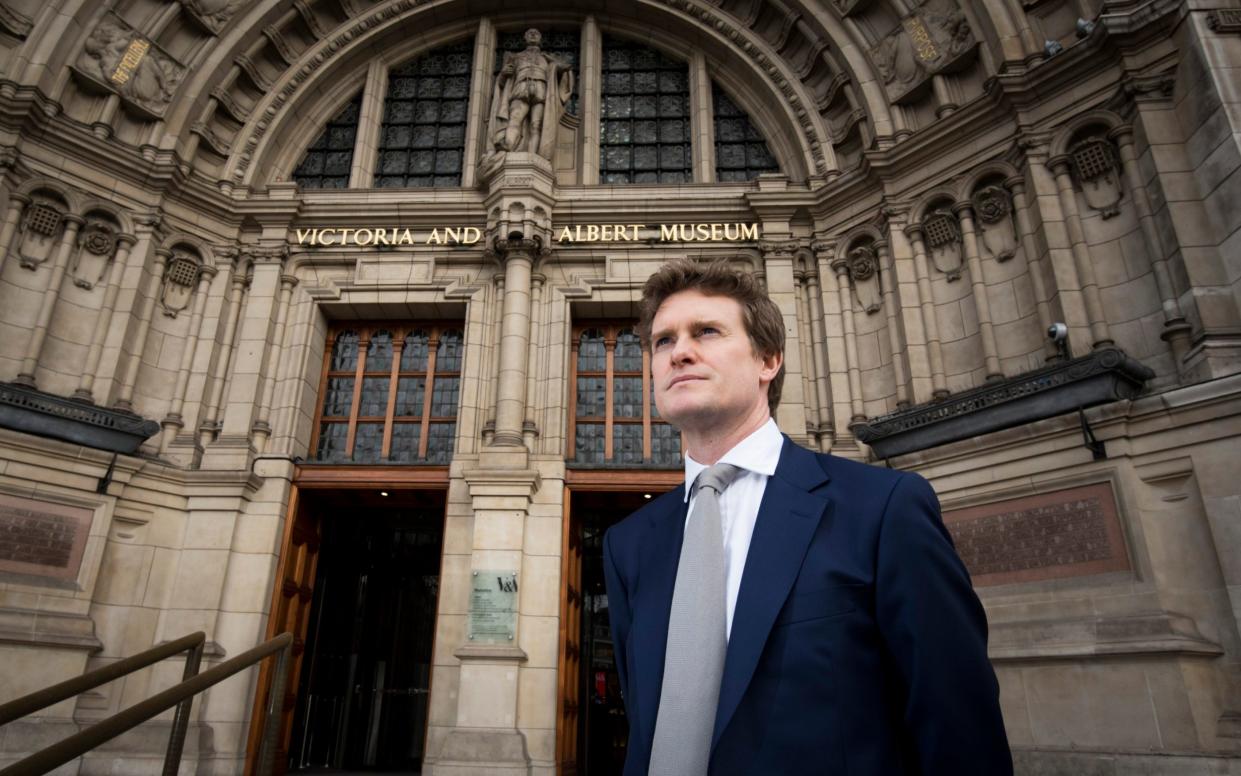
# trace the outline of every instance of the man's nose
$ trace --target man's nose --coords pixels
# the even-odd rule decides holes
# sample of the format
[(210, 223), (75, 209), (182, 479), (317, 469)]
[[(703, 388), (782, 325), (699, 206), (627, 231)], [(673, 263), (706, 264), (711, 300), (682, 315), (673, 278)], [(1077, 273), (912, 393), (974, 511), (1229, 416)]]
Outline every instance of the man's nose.
[(687, 336), (676, 336), (670, 356), (672, 363), (683, 363), (692, 362), (696, 357), (695, 343), (693, 337)]

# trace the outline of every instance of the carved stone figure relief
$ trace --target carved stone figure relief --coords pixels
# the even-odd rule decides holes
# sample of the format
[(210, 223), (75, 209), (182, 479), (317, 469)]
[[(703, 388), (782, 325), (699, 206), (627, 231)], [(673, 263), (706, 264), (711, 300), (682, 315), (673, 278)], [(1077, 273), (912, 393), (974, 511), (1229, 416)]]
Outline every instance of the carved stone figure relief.
[(874, 246), (867, 244), (852, 248), (846, 255), (848, 270), (857, 299), (868, 315), (876, 313), (882, 308), (882, 291), (879, 284), (878, 271), (878, 256)]
[(947, 210), (939, 209), (927, 215), (922, 223), (926, 248), (936, 269), (946, 275), (949, 282), (957, 280), (961, 277), (964, 259), (963, 247), (960, 226), (954, 214)]
[(20, 266), (26, 269), (35, 270), (50, 258), (62, 233), (65, 213), (60, 204), (47, 197), (35, 195), (24, 210), (20, 224), (21, 239), (18, 250)]
[(483, 170), (493, 170), (500, 165), (508, 152), (530, 152), (551, 161), (555, 148), (556, 132), (566, 104), (572, 95), (573, 77), (568, 65), (556, 57), (542, 52), (540, 48), (542, 37), (537, 28), (525, 32), (526, 49), (518, 53), (506, 52), (494, 89), (489, 116), (488, 139), (491, 149), (481, 160)]
[(979, 189), (973, 194), (972, 201), (982, 239), (981, 242), (984, 249), (990, 256), (1000, 262), (1007, 261), (1015, 255), (1018, 244), (1013, 218), (1013, 207), (1010, 194), (1003, 186), (991, 185)]
[(87, 216), (86, 221), (79, 234), (76, 254), (71, 271), (74, 284), (79, 287), (88, 290), (92, 289), (103, 280), (116, 251), (118, 231), (113, 225), (98, 217)]
[(1076, 143), (1069, 151), (1075, 177), (1089, 206), (1101, 212), (1104, 219), (1119, 215), (1122, 190), (1118, 173), (1117, 155), (1111, 143), (1104, 138), (1096, 137)]
[(930, 76), (954, 65), (957, 61), (974, 52), (977, 42), (965, 16), (954, 0), (928, 0), (903, 19), (897, 27), (868, 51), (883, 81), (889, 98), (896, 102), (908, 97), (926, 82)]
[(73, 72), (89, 87), (119, 94), (127, 106), (148, 118), (161, 117), (186, 71), (185, 67), (131, 27), (115, 13), (109, 12), (91, 32), (73, 68)]
[(185, 12), (200, 26), (213, 35), (218, 33), (231, 17), (245, 4), (243, 0), (178, 0)]
[(161, 299), (161, 305), (166, 316), (174, 318), (190, 304), (194, 291), (194, 287), (201, 269), (200, 262), (196, 256), (183, 249), (176, 249), (170, 259), (165, 274)]

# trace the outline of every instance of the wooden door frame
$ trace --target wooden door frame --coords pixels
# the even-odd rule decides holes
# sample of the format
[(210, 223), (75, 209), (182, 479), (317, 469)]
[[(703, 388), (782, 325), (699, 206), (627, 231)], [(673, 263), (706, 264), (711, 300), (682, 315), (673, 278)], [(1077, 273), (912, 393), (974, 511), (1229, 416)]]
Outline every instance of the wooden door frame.
[[(384, 489), (391, 490), (443, 490), (446, 497), (449, 484), (448, 466), (378, 466), (301, 464), (295, 467), (285, 516), (280, 548), (264, 633), (263, 640), (274, 638), (279, 625), (274, 616), (281, 598), (281, 584), (289, 559), (295, 519), (302, 504), (301, 493), (305, 491)], [(256, 773), (259, 744), (261, 738), (269, 683), (274, 661), (261, 661), (252, 704), (246, 750), (245, 771), (246, 776)], [(428, 683), (428, 727), (430, 720), (430, 706), (434, 672), (435, 640), (438, 634), (439, 596), (437, 595), (433, 618), (432, 663)], [(288, 676), (286, 684), (286, 697), (292, 695), (296, 701), (300, 677)], [(442, 579), (443, 548), (441, 543), (439, 572)], [(424, 758), (427, 732), (424, 728)]]

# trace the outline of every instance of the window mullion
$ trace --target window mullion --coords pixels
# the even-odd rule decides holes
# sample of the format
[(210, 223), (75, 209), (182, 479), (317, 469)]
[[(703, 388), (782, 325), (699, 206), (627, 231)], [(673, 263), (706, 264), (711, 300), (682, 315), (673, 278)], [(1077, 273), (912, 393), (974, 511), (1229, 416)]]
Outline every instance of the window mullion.
[(691, 133), (693, 168), (693, 178), (695, 182), (715, 182), (714, 118), (713, 113), (711, 81), (704, 54), (700, 51), (696, 51), (691, 58), (690, 67)]
[(360, 400), (369, 345), (372, 332), (370, 328), (363, 328), (360, 332), (358, 348), (358, 359), (355, 371), (355, 381), (350, 411), (348, 431), (346, 445), (346, 456), (352, 460), (360, 407)]
[(323, 423), (323, 405), (330, 376), (331, 358), (339, 332), (335, 332), (329, 336), (325, 348), (322, 373), (319, 390), (317, 396), (317, 420), (312, 430), (312, 436), (307, 456), (317, 458), (318, 452), (318, 443)]
[(473, 187), (480, 148), (487, 140), (484, 136), (487, 130), (486, 124), (491, 95), (491, 76), (495, 60), (496, 32), (490, 18), (482, 17), (479, 22), (473, 56), (473, 68), (465, 133), (465, 144), (462, 163), (462, 187)]
[(372, 61), (368, 69), (359, 116), (349, 182), (349, 188), (368, 188), (373, 186), (383, 116), (384, 102), (387, 90), (388, 66), (386, 62), (377, 59)]
[(387, 460), (390, 456), (393, 431), (395, 407), (399, 379), (401, 358), (404, 345), (404, 336), (397, 337), (393, 336), (392, 364), (390, 372), (388, 398), (385, 416), (381, 458)]
[(614, 327), (608, 327), (605, 331), (605, 350), (606, 354), (605, 381), (605, 441), (604, 460), (609, 461), (613, 460), (614, 415), (613, 402), (614, 356), (616, 341), (616, 331)]
[(424, 384), (424, 401), (419, 439), (419, 458), (425, 460), (428, 453), (430, 420), (437, 354), (440, 332), (439, 328), (433, 328), (429, 336), (426, 372)]
[(581, 329), (574, 332), (571, 347), (571, 360), (570, 383), (568, 411), (568, 428), (566, 444), (566, 458), (571, 459), (575, 458), (576, 452), (576, 425), (577, 397), (579, 374), (579, 346), (581, 334)]
[(587, 16), (583, 22), (580, 41), (580, 95), (581, 125), (583, 132), (582, 144), (581, 181), (583, 185), (599, 184), (600, 172), (601, 96), (602, 39), (597, 22), (593, 16)]

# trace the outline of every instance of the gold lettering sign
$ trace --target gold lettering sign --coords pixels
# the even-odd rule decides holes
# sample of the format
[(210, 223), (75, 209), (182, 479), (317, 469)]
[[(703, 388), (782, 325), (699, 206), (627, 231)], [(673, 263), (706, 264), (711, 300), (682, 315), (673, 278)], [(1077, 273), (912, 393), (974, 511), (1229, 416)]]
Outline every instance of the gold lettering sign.
[[(758, 240), (760, 236), (759, 223), (695, 223), (650, 225), (629, 223), (625, 224), (585, 224), (565, 225), (552, 228), (558, 244), (637, 242), (729, 242)], [(348, 247), (435, 245), (475, 245), (482, 241), (482, 230), (477, 227), (438, 226), (416, 237), (408, 227), (330, 227), (298, 228), (294, 230), (294, 239), (298, 245)]]
[(939, 57), (939, 52), (922, 20), (916, 16), (912, 16), (903, 20), (903, 25), (920, 59), (924, 61), (933, 61)]
[(109, 79), (117, 85), (123, 85), (129, 80), (140, 63), (147, 53), (150, 47), (150, 43), (143, 39), (137, 38), (130, 42), (117, 66)]

